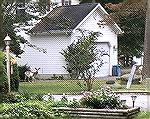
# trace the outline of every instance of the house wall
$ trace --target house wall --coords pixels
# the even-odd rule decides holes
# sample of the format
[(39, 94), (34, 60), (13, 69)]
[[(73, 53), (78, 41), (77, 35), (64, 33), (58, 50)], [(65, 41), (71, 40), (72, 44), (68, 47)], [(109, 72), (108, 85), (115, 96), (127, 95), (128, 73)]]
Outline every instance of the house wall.
[(24, 65), (22, 64), (27, 64), (27, 65), (32, 67), (33, 68), (40, 68), (39, 73), (40, 74), (46, 74), (44, 75), (52, 74), (56, 74), (60, 75), (63, 74), (67, 74), (66, 70), (62, 67), (65, 65), (64, 57), (59, 53), (68, 46), (70, 42), (70, 37), (66, 35), (58, 34), (52, 34), (50, 35), (46, 35), (34, 36), (30, 37), (30, 40), (31, 44), (36, 45), (37, 47), (46, 49), (47, 53), (46, 54), (25, 45), (24, 48), (25, 52), (21, 55), (21, 59), (18, 59), (18, 63)]
[[(41, 35), (29, 37), (28, 39), (32, 44), (37, 46), (38, 47), (43, 48), (47, 50), (47, 53), (45, 54), (27, 46), (28, 45), (23, 46), (23, 47), (25, 51), (26, 52), (21, 55), (22, 58), (18, 60), (18, 63), (21, 64), (26, 64), (30, 66), (32, 66), (32, 68), (42, 68), (39, 70), (39, 74), (46, 75), (49, 77), (49, 74), (57, 74), (59, 75), (64, 74), (68, 74), (64, 68), (63, 67), (65, 64), (64, 57), (59, 53), (63, 50), (61, 49), (64, 49), (74, 41), (78, 39), (76, 38), (81, 35), (80, 34), (78, 31), (74, 30), (70, 36), (68, 36), (65, 34), (59, 34)], [(114, 32), (110, 27), (106, 25), (99, 27), (99, 25), (97, 23), (103, 18), (103, 14), (100, 14), (99, 10), (97, 10), (94, 12), (95, 13), (88, 16), (88, 19), (81, 23), (77, 28), (82, 28), (80, 29), (98, 32), (102, 33), (104, 35), (99, 36), (97, 42), (103, 46), (104, 45), (109, 48), (109, 56), (110, 54), (109, 60), (109, 64), (105, 65), (109, 72), (108, 74), (102, 73), (103, 74), (96, 77), (103, 76), (113, 75), (112, 74), (112, 66), (118, 64), (117, 59), (117, 36)], [(106, 68), (102, 68), (102, 70), (104, 69)], [(105, 58), (108, 59), (108, 58), (109, 57)]]
[[(117, 55), (118, 55), (117, 52), (118, 52), (117, 49), (118, 45), (117, 47), (117, 36), (113, 30), (112, 32), (112, 29), (107, 25), (106, 24), (100, 27), (97, 23), (100, 23), (98, 22), (104, 19), (102, 19), (103, 14), (100, 14), (99, 10), (97, 10), (93, 13), (95, 14), (91, 14), (88, 19), (83, 22), (83, 23), (78, 26), (78, 28), (82, 29), (83, 30), (87, 30), (97, 32), (99, 32), (103, 34), (99, 36), (97, 42), (104, 42), (109, 44), (109, 49), (110, 47), (109, 52), (110, 57), (109, 66), (110, 64), (109, 69), (109, 75), (112, 75), (112, 67), (113, 65), (117, 65), (118, 64)], [(77, 39), (75, 38), (77, 37), (81, 34), (78, 31), (74, 30), (74, 31), (71, 38), (72, 38), (72, 42)]]

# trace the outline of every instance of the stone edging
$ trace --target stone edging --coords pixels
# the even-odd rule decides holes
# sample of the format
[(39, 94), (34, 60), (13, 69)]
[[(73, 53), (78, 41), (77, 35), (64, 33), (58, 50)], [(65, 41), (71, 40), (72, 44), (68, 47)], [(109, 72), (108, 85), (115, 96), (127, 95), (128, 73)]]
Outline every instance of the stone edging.
[(103, 118), (101, 119), (132, 119), (139, 111), (140, 113), (140, 109), (139, 107), (127, 109), (97, 109), (81, 108), (73, 108), (62, 107), (58, 108), (53, 108), (53, 111), (62, 112), (69, 114), (72, 117), (78, 117), (80, 119), (92, 119), (94, 118), (99, 119)]

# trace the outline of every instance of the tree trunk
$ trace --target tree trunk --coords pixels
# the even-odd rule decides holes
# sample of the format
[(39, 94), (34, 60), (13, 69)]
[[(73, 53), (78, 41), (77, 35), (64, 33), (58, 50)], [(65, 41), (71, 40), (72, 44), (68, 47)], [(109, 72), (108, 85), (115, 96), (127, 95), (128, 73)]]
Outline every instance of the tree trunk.
[(147, 0), (147, 8), (146, 19), (145, 32), (144, 47), (144, 61), (143, 74), (143, 78), (150, 78), (150, 0)]
[(90, 91), (91, 91), (92, 87), (92, 79), (86, 79), (87, 90)]

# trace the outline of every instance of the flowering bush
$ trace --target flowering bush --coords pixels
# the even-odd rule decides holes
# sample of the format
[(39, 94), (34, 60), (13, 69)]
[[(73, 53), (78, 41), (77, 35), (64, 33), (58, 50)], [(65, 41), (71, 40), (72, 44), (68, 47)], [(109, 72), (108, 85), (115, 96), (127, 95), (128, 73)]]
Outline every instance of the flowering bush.
[(122, 106), (121, 101), (120, 101), (118, 96), (110, 91), (111, 90), (103, 89), (101, 90), (95, 91), (91, 93), (90, 94), (85, 96), (82, 98), (81, 98), (80, 102), (82, 106), (91, 108), (102, 109), (107, 108), (112, 109), (121, 108)]

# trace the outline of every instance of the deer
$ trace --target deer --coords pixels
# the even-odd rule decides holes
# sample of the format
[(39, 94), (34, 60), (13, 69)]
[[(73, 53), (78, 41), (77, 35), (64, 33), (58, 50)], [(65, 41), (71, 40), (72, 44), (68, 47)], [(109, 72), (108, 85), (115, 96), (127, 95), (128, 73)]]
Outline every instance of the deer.
[(35, 71), (33, 71), (29, 70), (25, 72), (25, 81), (26, 79), (29, 83), (30, 82), (34, 81), (35, 83), (35, 78), (38, 73), (38, 72), (40, 68), (36, 69), (38, 68), (35, 68)]

